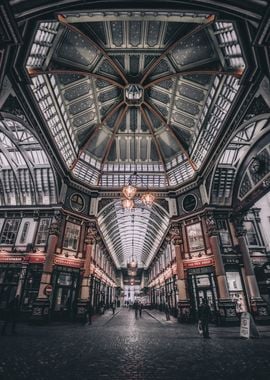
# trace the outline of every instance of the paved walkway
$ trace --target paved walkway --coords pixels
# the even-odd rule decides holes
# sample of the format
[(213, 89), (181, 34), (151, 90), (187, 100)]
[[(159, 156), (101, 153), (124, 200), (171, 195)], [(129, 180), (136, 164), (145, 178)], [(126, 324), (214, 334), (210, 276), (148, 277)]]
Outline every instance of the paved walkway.
[(18, 325), (18, 334), (13, 336), (9, 334), (0, 338), (0, 379), (7, 380), (78, 380), (190, 380), (226, 380), (242, 379), (247, 380), (270, 380), (270, 326), (259, 327), (261, 334), (259, 339), (244, 340), (239, 338), (239, 327), (225, 328), (210, 327), (211, 340), (204, 340), (199, 336), (195, 325), (182, 325), (177, 323), (163, 321), (164, 314), (150, 316), (147, 311), (143, 311), (141, 318), (135, 319), (135, 310), (117, 309), (118, 313), (113, 316), (111, 311), (107, 311), (104, 315), (93, 320), (93, 325), (69, 324), (52, 324), (48, 326), (30, 326), (23, 324)]

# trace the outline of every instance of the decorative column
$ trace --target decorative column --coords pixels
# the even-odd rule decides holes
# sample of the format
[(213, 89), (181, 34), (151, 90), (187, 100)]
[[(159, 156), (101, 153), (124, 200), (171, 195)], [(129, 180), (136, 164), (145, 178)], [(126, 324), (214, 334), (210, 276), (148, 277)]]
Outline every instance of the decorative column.
[(92, 253), (95, 245), (96, 239), (97, 231), (95, 223), (91, 223), (88, 227), (85, 239), (85, 258), (84, 262), (83, 275), (79, 301), (77, 303), (77, 316), (79, 320), (84, 319), (85, 313), (87, 306), (87, 304), (91, 298), (90, 299), (91, 277), (91, 263)]
[(54, 255), (55, 255), (58, 242), (61, 224), (62, 220), (62, 216), (60, 212), (54, 215), (50, 228), (49, 233), (45, 263), (44, 264), (43, 269), (38, 296), (36, 300), (33, 305), (32, 315), (31, 320), (38, 322), (45, 322), (49, 320), (49, 313), (51, 305), (51, 301), (53, 290), (51, 282), (53, 268), (54, 262)]
[(223, 324), (230, 322), (238, 321), (235, 307), (235, 303), (231, 299), (230, 297), (227, 279), (221, 251), (217, 225), (215, 217), (213, 213), (207, 213), (205, 218), (209, 240), (211, 250), (215, 260), (215, 272), (217, 281), (219, 298), (218, 301), (218, 323)]
[(245, 274), (245, 279), (246, 289), (249, 299), (250, 308), (253, 315), (256, 320), (269, 320), (270, 316), (267, 310), (267, 305), (261, 297), (255, 274), (253, 264), (250, 255), (248, 247), (245, 239), (246, 231), (244, 227), (244, 215), (239, 213), (232, 218), (234, 224), (236, 235), (239, 245), (239, 249), (242, 256)]
[(177, 274), (178, 300), (179, 298), (178, 305), (180, 314), (179, 319), (180, 322), (188, 322), (190, 318), (190, 301), (187, 296), (187, 291), (185, 277), (183, 261), (182, 255), (181, 248), (183, 241), (180, 228), (178, 224), (173, 224), (171, 228), (169, 233), (171, 241), (175, 248), (176, 261), (177, 269)]

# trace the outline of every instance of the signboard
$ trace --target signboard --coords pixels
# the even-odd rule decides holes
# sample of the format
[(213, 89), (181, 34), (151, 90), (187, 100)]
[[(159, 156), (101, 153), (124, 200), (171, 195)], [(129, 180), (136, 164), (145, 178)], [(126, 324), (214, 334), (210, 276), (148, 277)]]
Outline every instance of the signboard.
[(240, 333), (240, 337), (246, 338), (248, 339), (251, 337), (255, 337), (253, 338), (259, 337), (259, 334), (253, 318), (250, 313), (246, 312), (243, 312), (241, 315)]
[(0, 262), (9, 263), (17, 263), (17, 262), (19, 263), (23, 261), (23, 257), (21, 256), (8, 256), (4, 255), (2, 256), (1, 254), (0, 258)]
[(243, 312), (241, 315), (240, 333), (240, 335), (241, 337), (249, 339), (250, 337), (250, 314), (247, 312)]
[(44, 294), (48, 297), (50, 296), (53, 290), (52, 285), (48, 284), (44, 289)]
[(54, 262), (54, 264), (58, 265), (67, 266), (75, 268), (81, 268), (83, 265), (82, 261), (77, 259), (68, 259), (61, 257), (55, 257)]
[(206, 259), (194, 260), (184, 261), (183, 264), (185, 269), (192, 268), (207, 266), (215, 265), (214, 264), (214, 259), (212, 258), (204, 258)]

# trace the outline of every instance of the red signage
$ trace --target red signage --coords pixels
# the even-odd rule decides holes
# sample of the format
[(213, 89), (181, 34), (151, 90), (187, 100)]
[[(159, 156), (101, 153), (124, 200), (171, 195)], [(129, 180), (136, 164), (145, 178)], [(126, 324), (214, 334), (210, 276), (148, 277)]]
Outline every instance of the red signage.
[(45, 256), (43, 255), (30, 255), (25, 257), (25, 261), (27, 261), (29, 263), (44, 263), (45, 261)]
[(49, 297), (51, 294), (53, 290), (52, 285), (48, 284), (44, 289), (44, 294)]
[(183, 264), (185, 269), (192, 268), (207, 266), (210, 266), (215, 264), (214, 259), (212, 258), (206, 258), (204, 259), (196, 260), (184, 261)]
[(71, 267), (76, 268), (81, 268), (81, 267), (83, 264), (81, 260), (75, 259), (68, 259), (60, 257), (55, 257), (54, 262), (54, 264), (59, 265)]

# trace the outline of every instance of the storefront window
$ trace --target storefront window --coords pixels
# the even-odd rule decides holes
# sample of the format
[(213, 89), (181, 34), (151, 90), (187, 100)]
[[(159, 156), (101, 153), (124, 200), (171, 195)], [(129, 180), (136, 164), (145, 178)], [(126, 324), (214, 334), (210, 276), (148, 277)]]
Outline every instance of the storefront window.
[(16, 237), (18, 232), (20, 221), (20, 219), (7, 219), (5, 222), (5, 224), (2, 232), (0, 244), (14, 244), (16, 240)]
[(226, 275), (229, 289), (230, 297), (235, 301), (236, 311), (238, 314), (247, 310), (244, 294), (241, 279), (239, 272), (226, 272)]
[(47, 219), (43, 218), (45, 219), (40, 219), (40, 221), (38, 230), (37, 234), (36, 243), (38, 245), (44, 245), (46, 244), (49, 232), (50, 223), (50, 219), (46, 218)]
[[(200, 223), (195, 223), (197, 224), (190, 225), (186, 227), (187, 231), (187, 232), (189, 247), (190, 252), (195, 252), (200, 250), (204, 250), (204, 242), (201, 225)], [(196, 256), (196, 254), (192, 254), (192, 256)]]
[(245, 227), (247, 231), (246, 237), (248, 245), (251, 246), (256, 246), (260, 245), (259, 239), (253, 222), (251, 221), (246, 221), (245, 223)]
[(75, 250), (77, 250), (79, 240), (80, 232), (80, 226), (69, 222), (67, 222), (66, 227), (64, 239), (63, 248)]

